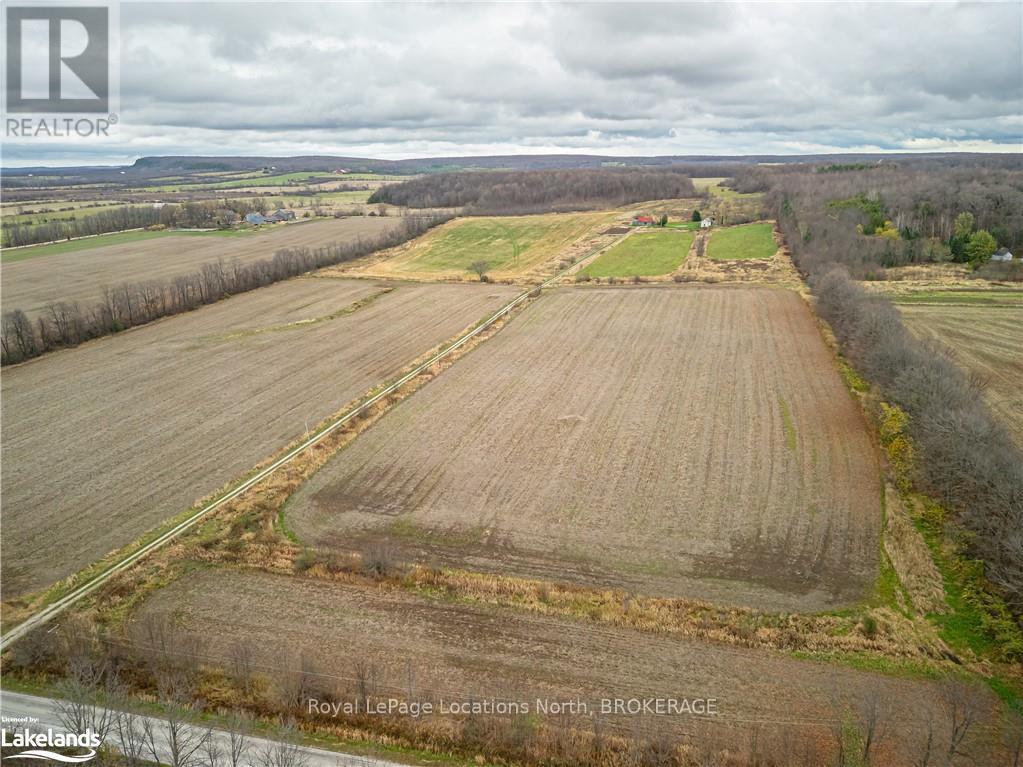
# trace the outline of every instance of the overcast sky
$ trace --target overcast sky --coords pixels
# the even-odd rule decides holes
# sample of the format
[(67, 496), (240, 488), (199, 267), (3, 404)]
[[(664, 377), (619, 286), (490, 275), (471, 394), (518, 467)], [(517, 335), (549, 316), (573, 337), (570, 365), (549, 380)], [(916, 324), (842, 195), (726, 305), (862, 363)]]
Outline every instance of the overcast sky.
[(243, 4), (121, 3), (121, 129), (117, 141), (8, 143), (3, 162), (10, 165), (132, 162), (137, 156), (160, 154), (232, 154), (255, 155), (338, 154), (395, 159), (420, 156), (565, 152), (607, 154), (788, 154), (845, 151), (1020, 151), (1023, 147), (1023, 2), (1010, 1), (979, 4), (530, 4), (487, 3), (446, 5), (250, 3)]

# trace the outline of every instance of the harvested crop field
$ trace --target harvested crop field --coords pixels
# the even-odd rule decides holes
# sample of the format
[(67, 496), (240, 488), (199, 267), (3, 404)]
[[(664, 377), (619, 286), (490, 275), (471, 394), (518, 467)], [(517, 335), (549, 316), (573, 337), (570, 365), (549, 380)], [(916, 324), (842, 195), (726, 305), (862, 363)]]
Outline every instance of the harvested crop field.
[(358, 268), (361, 272), (378, 276), (449, 278), (463, 278), (471, 274), (471, 263), (478, 261), (487, 262), (491, 276), (498, 279), (523, 274), (556, 257), (574, 243), (616, 218), (613, 212), (460, 218), (436, 228), (411, 243), (396, 248), (369, 266)]
[(512, 288), (492, 286), (400, 284), (381, 285), (370, 281), (300, 278), (238, 296), (202, 309), (5, 370), (2, 381), (3, 475), (2, 583), (6, 599), (43, 586), (76, 571), (130, 541), (225, 484), (354, 399), (393, 375), (414, 359), (499, 307), (516, 292)]
[(672, 273), (683, 262), (688, 254), (694, 238), (693, 234), (687, 231), (678, 231), (670, 229), (655, 229), (648, 231), (636, 231), (600, 256), (580, 272), (595, 277), (659, 276)]
[(756, 223), (711, 231), (707, 251), (707, 257), (716, 260), (751, 259), (771, 259), (779, 248), (775, 241), (773, 223)]
[(4, 311), (21, 309), (31, 316), (40, 314), (48, 303), (59, 301), (78, 301), (87, 306), (101, 299), (103, 286), (113, 287), (123, 283), (159, 279), (167, 280), (198, 270), (203, 264), (221, 259), (227, 264), (236, 259), (245, 263), (272, 257), (277, 250), (287, 247), (319, 247), (329, 243), (378, 236), (399, 225), (400, 218), (357, 217), (282, 225), (252, 234), (229, 236), (214, 234), (170, 234), (153, 238), (14, 261), (0, 265)]
[(859, 408), (847, 393), (807, 306), (795, 293), (776, 289), (669, 287), (561, 289), (540, 299), (506, 329), (392, 411), (310, 479), (289, 503), (288, 524), (306, 544), (346, 550), (385, 538), (408, 556), (477, 568), (623, 586), (644, 592), (691, 596), (778, 610), (816, 610), (856, 601), (872, 585), (876, 570), (880, 516), (879, 471)]
[(1023, 318), (1023, 306), (1016, 304), (984, 305), (995, 293), (977, 291), (975, 304), (960, 296), (935, 298), (948, 303), (900, 303), (898, 308), (911, 330), (920, 337), (935, 340), (951, 351), (957, 363), (969, 373), (977, 375), (988, 383), (984, 399), (1008, 428), (1017, 444), (1023, 449)]
[[(226, 665), (237, 642), (254, 648), (256, 663), (271, 668), (300, 668), (300, 656), (327, 675), (318, 683), (337, 701), (353, 700), (359, 675), (372, 668), (373, 697), (407, 699), (410, 690), (416, 701), (493, 700), (528, 703), (535, 712), (535, 700), (583, 701), (596, 712), (603, 698), (715, 698), (718, 716), (601, 717), (608, 730), (632, 735), (630, 727), (666, 728), (689, 733), (702, 726), (729, 728), (719, 731), (742, 742), (758, 723), (764, 737), (792, 723), (799, 736), (810, 732), (830, 749), (832, 725), (879, 695), (889, 722), (899, 722), (899, 738), (885, 738), (873, 764), (906, 764), (924, 738), (928, 717), (944, 722), (937, 685), (785, 657), (777, 653), (730, 647), (677, 637), (477, 604), (438, 600), (405, 592), (252, 572), (206, 569), (154, 593), (134, 619), (165, 615), (205, 644), (204, 655)], [(970, 732), (971, 752), (988, 755), (989, 726), (997, 723), (997, 702), (991, 692), (984, 692), (983, 723)]]

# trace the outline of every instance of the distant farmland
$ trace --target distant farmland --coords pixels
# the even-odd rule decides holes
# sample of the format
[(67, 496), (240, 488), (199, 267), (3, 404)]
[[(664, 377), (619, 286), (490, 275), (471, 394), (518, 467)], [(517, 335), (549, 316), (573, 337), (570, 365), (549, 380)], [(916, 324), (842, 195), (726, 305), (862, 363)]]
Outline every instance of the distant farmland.
[(582, 274), (597, 277), (659, 276), (671, 273), (685, 260), (694, 238), (692, 232), (654, 229), (650, 231), (637, 231), (600, 256), (583, 270)]
[(398, 407), (312, 477), (289, 503), (287, 522), (304, 543), (332, 549), (358, 548), (385, 539), (411, 556), (460, 565), (715, 599), (773, 609), (821, 609), (858, 600), (875, 579), (880, 515), (879, 472), (859, 409), (846, 391), (807, 307), (795, 293), (768, 289), (567, 289), (545, 296), (492, 340)]
[[(355, 217), (284, 225), (251, 234), (168, 234), (142, 239), (132, 235), (157, 234), (147, 232), (118, 234), (75, 241), (80, 247), (48, 255), (42, 246), (17, 251), (30, 257), (0, 265), (5, 311), (21, 309), (33, 317), (43, 311), (48, 303), (59, 301), (80, 301), (84, 308), (101, 299), (103, 287), (154, 279), (170, 279), (199, 269), (203, 264), (221, 259), (227, 264), (236, 259), (245, 263), (272, 257), (277, 250), (287, 247), (318, 247), (332, 242), (379, 235), (399, 225), (401, 219), (389, 217)], [(94, 247), (105, 237), (113, 238), (117, 244)]]
[(706, 257), (715, 260), (771, 259), (778, 250), (773, 234), (773, 225), (769, 223), (756, 223), (711, 231)]
[(516, 292), (507, 287), (467, 285), (392, 285), (321, 278), (301, 278), (247, 293), (172, 319), (99, 340), (5, 370), (2, 380), (3, 472), (2, 584), (5, 597), (40, 588), (103, 557), (246, 471), (326, 417), (396, 373), (409, 362), (483, 317)]
[(366, 273), (387, 276), (464, 277), (470, 274), (471, 263), (485, 260), (493, 277), (498, 278), (523, 274), (557, 256), (564, 249), (614, 217), (614, 212), (583, 213), (460, 218), (439, 227), (410, 244), (394, 249), (389, 257), (360, 270)]

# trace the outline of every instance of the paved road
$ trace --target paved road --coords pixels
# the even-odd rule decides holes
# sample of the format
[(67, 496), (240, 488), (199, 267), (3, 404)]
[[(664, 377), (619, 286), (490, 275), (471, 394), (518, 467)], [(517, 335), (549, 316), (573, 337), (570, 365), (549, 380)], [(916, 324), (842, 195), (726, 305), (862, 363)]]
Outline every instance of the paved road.
[[(0, 691), (0, 714), (4, 717), (30, 717), (38, 721), (28, 724), (30, 729), (44, 731), (49, 727), (56, 732), (67, 732), (66, 728), (61, 724), (56, 707), (56, 701), (46, 698), (4, 691)], [(403, 767), (398, 763), (368, 757), (344, 754), (311, 747), (298, 746), (302, 761), (295, 760), (292, 767)], [(275, 746), (276, 742), (263, 738), (251, 737), (249, 742), (245, 764), (261, 765), (259, 755), (267, 749)], [(224, 731), (212, 730), (212, 736), (225, 753), (230, 747), (229, 736)], [(140, 723), (145, 719), (153, 725), (157, 732), (163, 732), (165, 725), (161, 720), (153, 718), (140, 718)], [(169, 750), (164, 740), (157, 745), (162, 762), (169, 757)], [(188, 737), (200, 738), (206, 731), (198, 728), (188, 730)], [(23, 727), (20, 723), (7, 722), (4, 726), (10, 729)], [(38, 764), (38, 760), (25, 760), (21, 764)], [(116, 744), (116, 736), (108, 736), (107, 741)], [(227, 765), (222, 759), (220, 765)]]

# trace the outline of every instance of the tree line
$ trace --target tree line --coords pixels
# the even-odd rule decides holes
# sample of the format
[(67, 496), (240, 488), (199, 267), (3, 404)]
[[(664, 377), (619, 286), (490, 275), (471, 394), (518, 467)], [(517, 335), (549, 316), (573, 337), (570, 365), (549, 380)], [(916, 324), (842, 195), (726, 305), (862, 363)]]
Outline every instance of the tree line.
[(216, 261), (203, 264), (198, 270), (172, 279), (122, 283), (115, 287), (104, 287), (101, 300), (84, 307), (77, 301), (52, 301), (34, 321), (20, 308), (5, 312), (0, 323), (0, 364), (18, 363), (58, 348), (73, 347), (85, 341), (180, 313), (314, 270), (350, 261), (373, 252), (403, 243), (450, 219), (449, 215), (405, 216), (394, 230), (374, 237), (331, 243), (318, 248), (300, 247), (280, 249), (270, 258), (248, 263)]
[[(780, 226), (800, 271), (807, 277), (821, 315), (832, 327), (843, 351), (876, 387), (883, 398), (909, 414), (909, 432), (916, 450), (915, 480), (918, 488), (950, 509), (967, 533), (968, 553), (984, 562), (986, 578), (997, 587), (1017, 617), (1023, 612), (1023, 454), (1003, 427), (982, 401), (984, 383), (964, 373), (943, 350), (917, 338), (905, 327), (896, 308), (887, 299), (867, 293), (854, 279), (868, 277), (882, 262), (873, 237), (859, 236), (843, 217), (830, 214), (821, 203), (837, 191), (830, 180), (846, 174), (803, 174), (783, 171), (769, 191)], [(955, 234), (955, 217), (950, 213), (973, 205), (969, 198), (986, 199), (1001, 192), (978, 192), (969, 184), (967, 198), (943, 197), (935, 204), (933, 218), (948, 219), (949, 232)], [(1017, 213), (1003, 208), (1000, 213), (978, 212), (993, 228), (1016, 226)], [(877, 190), (888, 199), (901, 199), (900, 189), (920, 189), (918, 179)], [(828, 179), (822, 190), (805, 182), (807, 178)], [(1012, 184), (995, 183), (996, 187), (1014, 188)]]
[(225, 228), (233, 226), (248, 212), (267, 213), (271, 204), (265, 199), (257, 197), (250, 199), (225, 199), (149, 205), (112, 206), (107, 210), (83, 216), (35, 223), (4, 223), (2, 247), (15, 247), (149, 227), (180, 228)]
[(1023, 171), (1011, 168), (880, 165), (871, 169), (821, 173), (806, 165), (771, 168), (749, 167), (736, 174), (732, 184), (739, 192), (766, 192), (772, 209), (789, 212), (798, 207), (799, 228), (798, 239), (833, 254), (832, 259), (843, 263), (854, 277), (881, 276), (884, 269), (912, 264), (955, 261), (983, 266), (996, 247), (1003, 246), (1018, 254), (1023, 248)]
[(369, 199), (369, 203), (384, 203), (415, 208), (465, 208), (469, 214), (506, 215), (613, 207), (639, 201), (697, 196), (691, 180), (682, 170), (670, 167), (627, 168), (439, 173), (381, 187)]

